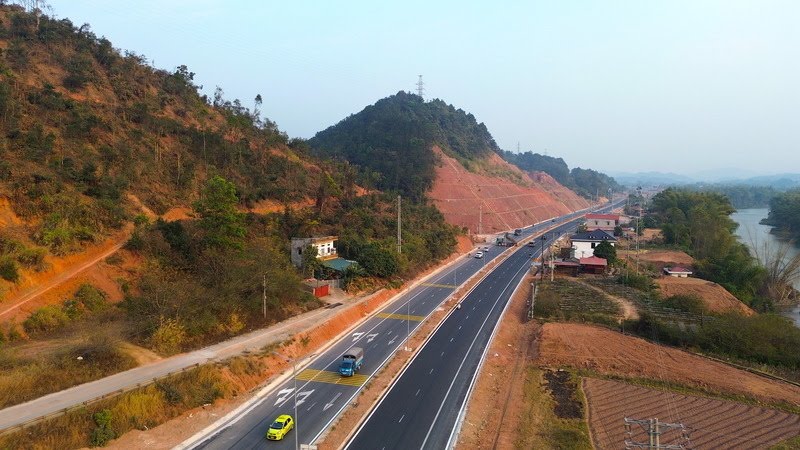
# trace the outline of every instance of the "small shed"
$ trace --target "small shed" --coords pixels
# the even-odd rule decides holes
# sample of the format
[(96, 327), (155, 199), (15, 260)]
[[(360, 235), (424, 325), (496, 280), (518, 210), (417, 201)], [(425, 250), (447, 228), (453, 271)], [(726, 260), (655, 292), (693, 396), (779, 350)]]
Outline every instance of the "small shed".
[(664, 267), (663, 270), (666, 275), (674, 277), (685, 278), (690, 276), (694, 273), (692, 271), (686, 268), (682, 267)]
[(326, 281), (319, 280), (312, 278), (303, 281), (303, 286), (316, 297), (319, 298), (324, 297), (330, 294), (330, 283)]
[(584, 273), (600, 274), (604, 273), (607, 267), (607, 259), (601, 258), (594, 256), (583, 258), (582, 257), (579, 261), (581, 268)]
[(557, 273), (567, 274), (573, 276), (577, 276), (578, 272), (580, 268), (580, 263), (573, 260), (566, 259), (564, 260), (557, 260), (553, 261), (553, 270)]

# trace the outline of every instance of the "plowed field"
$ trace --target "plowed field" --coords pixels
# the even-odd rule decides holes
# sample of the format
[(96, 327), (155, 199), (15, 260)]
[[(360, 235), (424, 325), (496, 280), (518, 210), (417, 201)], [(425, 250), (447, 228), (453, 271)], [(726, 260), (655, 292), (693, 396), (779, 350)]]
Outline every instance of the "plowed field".
[[(724, 449), (729, 450), (762, 449), (786, 439), (800, 434), (800, 416), (779, 411), (746, 405), (734, 402), (682, 395), (650, 389), (613, 381), (584, 378), (583, 385), (589, 408), (589, 422), (594, 442), (598, 449), (625, 449), (625, 438), (640, 442), (647, 442), (647, 437), (643, 430), (635, 426), (631, 428), (633, 434), (627, 436), (623, 418), (657, 418), (662, 422), (681, 423), (693, 430), (689, 433), (690, 445), (685, 448), (702, 449)], [(661, 435), (661, 444), (681, 443), (680, 434), (674, 430)]]
[(740, 395), (763, 401), (778, 403), (786, 402), (792, 405), (800, 405), (800, 387), (769, 379), (674, 348), (660, 346), (638, 338), (595, 326), (565, 323), (546, 323), (543, 327), (539, 345), (539, 364), (551, 367), (566, 366), (589, 369), (603, 374), (659, 380), (711, 391)]

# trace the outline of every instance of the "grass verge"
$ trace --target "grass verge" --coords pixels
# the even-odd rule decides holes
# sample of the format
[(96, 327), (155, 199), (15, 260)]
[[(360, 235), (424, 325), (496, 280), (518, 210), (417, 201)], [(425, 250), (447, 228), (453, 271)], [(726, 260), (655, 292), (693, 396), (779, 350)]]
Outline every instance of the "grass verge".
[(137, 365), (133, 358), (120, 349), (118, 342), (106, 336), (93, 336), (86, 341), (72, 346), (41, 359), (31, 359), (14, 356), (8, 352), (0, 350), (0, 408), (23, 403), (41, 396), (129, 369)]
[(524, 398), (523, 402), (525, 406), (515, 442), (515, 448), (535, 448), (589, 450), (593, 449), (590, 437), (588, 426), (585, 419), (585, 398), (575, 373), (569, 372), (570, 379), (569, 384), (575, 387), (575, 398), (582, 406), (582, 418), (563, 419), (556, 416), (555, 411), (557, 404), (548, 388), (544, 377), (545, 371), (537, 368), (529, 367), (525, 374)]
[(770, 446), (770, 450), (800, 450), (800, 436), (796, 436), (798, 437), (791, 438), (777, 444), (771, 447)]
[(161, 380), (155, 383), (106, 400), (73, 410), (63, 415), (48, 419), (19, 431), (0, 436), (0, 449), (28, 448), (49, 449), (80, 448), (90, 446), (102, 446), (111, 440), (133, 429), (146, 430), (175, 417), (189, 409), (212, 403), (219, 398), (229, 397), (241, 391), (234, 379), (262, 370), (254, 362), (237, 358), (222, 366), (212, 365), (202, 366)]

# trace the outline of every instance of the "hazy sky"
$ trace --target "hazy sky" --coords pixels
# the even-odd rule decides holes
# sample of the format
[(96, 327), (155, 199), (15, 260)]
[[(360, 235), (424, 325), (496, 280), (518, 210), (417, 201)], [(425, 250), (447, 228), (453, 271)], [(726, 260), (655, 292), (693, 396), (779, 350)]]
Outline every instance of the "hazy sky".
[(93, 31), (110, 39), (116, 47), (145, 55), (156, 67), (170, 70), (185, 63), (208, 94), (220, 85), (229, 99), (238, 98), (252, 107), (252, 100), (259, 92), (264, 99), (262, 111), (292, 137), (309, 137), (379, 99), (403, 90), (415, 90), (418, 73), (424, 76), (426, 98), (439, 98), (471, 113), (488, 127), (501, 148), (539, 151), (564, 158), (569, 165), (609, 171), (670, 171), (684, 173), (733, 168), (759, 173), (800, 171), (800, 0), (580, 1), (372, 1), (50, 0), (56, 16), (91, 25)]

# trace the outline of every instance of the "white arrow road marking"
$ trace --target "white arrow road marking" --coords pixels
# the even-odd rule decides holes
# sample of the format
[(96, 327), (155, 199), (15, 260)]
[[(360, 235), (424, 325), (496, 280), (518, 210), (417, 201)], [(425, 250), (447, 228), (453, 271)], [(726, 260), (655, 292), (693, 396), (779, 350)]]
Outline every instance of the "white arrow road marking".
[(334, 405), (334, 403), (342, 394), (340, 393), (338, 393), (324, 406), (323, 411), (325, 411)]
[(375, 334), (368, 334), (367, 337), (367, 343), (369, 343), (373, 341), (378, 335), (378, 333), (373, 333)]
[(355, 332), (357, 333), (353, 333), (353, 342), (354, 342), (361, 338), (365, 333), (363, 332)]
[(297, 395), (297, 404), (298, 406), (304, 402), (314, 391), (313, 388), (312, 390), (300, 392)]
[(275, 405), (285, 402), (294, 390), (293, 388), (286, 388), (288, 389), (283, 389), (278, 392), (277, 397), (278, 397), (275, 403)]
[(392, 345), (396, 340), (399, 336), (400, 335), (396, 335), (396, 336), (392, 338), (392, 340), (388, 342), (388, 345)]

